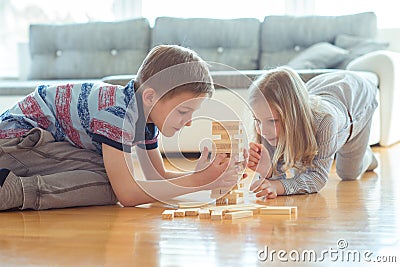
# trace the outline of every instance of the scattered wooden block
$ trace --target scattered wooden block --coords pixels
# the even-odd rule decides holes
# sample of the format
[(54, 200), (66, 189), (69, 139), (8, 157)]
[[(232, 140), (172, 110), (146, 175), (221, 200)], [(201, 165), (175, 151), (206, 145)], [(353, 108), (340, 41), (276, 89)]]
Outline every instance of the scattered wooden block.
[(162, 219), (169, 220), (170, 220), (174, 218), (174, 214), (175, 210), (164, 210), (162, 214)]
[(290, 215), (292, 210), (292, 208), (291, 207), (281, 206), (268, 206), (260, 209), (260, 214), (269, 215)]
[(287, 206), (290, 207), (291, 211), (291, 214), (297, 214), (297, 206)]
[(242, 218), (248, 217), (252, 217), (253, 216), (253, 212), (250, 210), (245, 210), (241, 211), (238, 211), (225, 213), (224, 218), (224, 219), (231, 220)]
[(206, 209), (200, 209), (199, 212), (199, 219), (209, 219), (211, 218), (211, 214), (210, 210)]
[(185, 217), (185, 210), (181, 209), (177, 209), (179, 210), (175, 210), (174, 213), (174, 217)]
[(208, 203), (204, 202), (180, 202), (179, 204), (178, 202), (178, 207), (181, 208), (191, 208), (200, 207), (208, 205)]
[(199, 209), (197, 208), (193, 208), (191, 209), (187, 209), (183, 210), (185, 211), (185, 216), (198, 216), (199, 212)]
[(211, 220), (218, 220), (218, 221), (223, 219), (223, 215), (222, 211), (216, 210), (215, 211), (211, 211)]

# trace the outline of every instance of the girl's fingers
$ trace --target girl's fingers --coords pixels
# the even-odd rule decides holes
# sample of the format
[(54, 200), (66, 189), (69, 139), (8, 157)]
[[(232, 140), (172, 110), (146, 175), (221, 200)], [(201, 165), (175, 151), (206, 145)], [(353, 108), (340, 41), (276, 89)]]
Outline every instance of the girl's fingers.
[(260, 152), (256, 152), (252, 150), (250, 150), (249, 157), (250, 159), (250, 157), (254, 157), (260, 159), (261, 157), (261, 153)]
[(251, 185), (249, 190), (254, 192), (257, 188), (258, 189), (263, 182), (263, 180), (258, 180), (252, 183), (254, 184)]
[(249, 161), (256, 163), (257, 165), (260, 160), (258, 157), (257, 157), (249, 156), (248, 161), (251, 162)]
[(276, 198), (277, 196), (276, 192), (271, 190), (270, 189), (269, 187), (267, 188), (263, 190), (262, 190), (256, 194), (256, 197), (264, 197), (270, 199)]

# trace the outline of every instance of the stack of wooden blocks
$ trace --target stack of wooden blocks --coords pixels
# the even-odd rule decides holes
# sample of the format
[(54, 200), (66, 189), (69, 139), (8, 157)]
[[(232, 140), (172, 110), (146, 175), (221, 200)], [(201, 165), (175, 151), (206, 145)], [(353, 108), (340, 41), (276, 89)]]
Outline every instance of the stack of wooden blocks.
[[(243, 124), (239, 121), (214, 121), (212, 124), (212, 134), (215, 147), (214, 153), (218, 154), (222, 153), (227, 154), (227, 160), (234, 160), (236, 165), (237, 166), (242, 167), (244, 162), (243, 147)], [(243, 193), (244, 183), (242, 179), (242, 169), (239, 168), (237, 175), (238, 184), (233, 188), (216, 188), (211, 191), (211, 198), (216, 199), (216, 205), (237, 204), (243, 203), (244, 191)]]
[[(253, 217), (254, 214), (277, 215), (282, 215), (297, 216), (297, 207), (293, 206), (267, 206), (259, 204), (250, 203), (244, 204), (244, 182), (241, 178), (243, 169), (239, 169), (236, 175), (238, 182), (236, 186), (232, 188), (219, 188), (211, 190), (211, 198), (216, 200), (216, 205), (208, 205), (208, 203), (194, 202), (179, 203), (177, 210), (165, 210), (162, 214), (162, 219), (170, 220), (176, 217), (198, 217), (199, 219), (224, 220), (232, 220), (249, 217)], [(235, 160), (235, 164), (240, 167), (244, 168), (243, 141), (243, 126), (240, 121), (221, 121), (212, 123), (212, 133), (215, 146), (214, 154), (223, 153), (228, 155), (227, 160)]]

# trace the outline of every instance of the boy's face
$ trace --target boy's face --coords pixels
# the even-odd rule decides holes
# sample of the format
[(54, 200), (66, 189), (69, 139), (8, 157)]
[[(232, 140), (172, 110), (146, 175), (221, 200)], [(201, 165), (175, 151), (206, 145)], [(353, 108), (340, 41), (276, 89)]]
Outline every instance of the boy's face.
[(177, 93), (170, 97), (161, 98), (153, 107), (149, 114), (148, 122), (150, 121), (154, 123), (164, 136), (169, 137), (173, 136), (177, 132), (185, 126), (191, 126), (192, 121), (193, 112), (199, 109), (204, 100), (206, 95), (197, 96), (190, 92), (180, 92), (182, 93)]
[(255, 101), (253, 108), (255, 118), (255, 122), (257, 133), (267, 140), (272, 146), (277, 146), (281, 130), (281, 121), (279, 115), (276, 110), (265, 102), (266, 101)]

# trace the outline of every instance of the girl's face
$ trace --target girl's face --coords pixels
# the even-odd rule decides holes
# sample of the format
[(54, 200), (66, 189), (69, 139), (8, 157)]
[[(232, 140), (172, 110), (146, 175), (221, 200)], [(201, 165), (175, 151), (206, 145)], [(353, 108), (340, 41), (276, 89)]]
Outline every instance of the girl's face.
[(158, 101), (153, 107), (150, 112), (148, 118), (148, 122), (153, 122), (164, 136), (169, 137), (173, 136), (177, 132), (185, 126), (190, 126), (192, 122), (192, 118), (194, 111), (198, 110), (206, 97), (205, 93), (204, 95), (197, 96), (190, 92), (182, 92)]
[(260, 101), (255, 101), (253, 108), (254, 112), (256, 129), (258, 134), (259, 134), (269, 142), (273, 146), (277, 146), (278, 142), (281, 132), (281, 120), (276, 110), (264, 101), (258, 100)]

